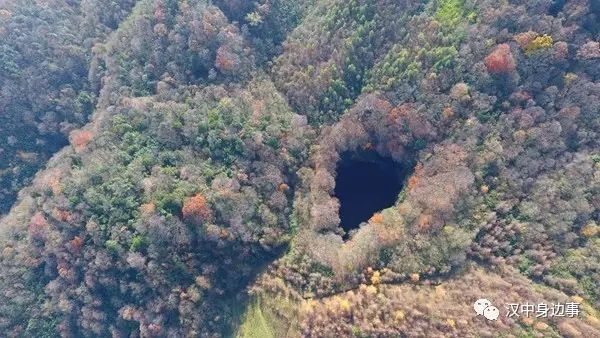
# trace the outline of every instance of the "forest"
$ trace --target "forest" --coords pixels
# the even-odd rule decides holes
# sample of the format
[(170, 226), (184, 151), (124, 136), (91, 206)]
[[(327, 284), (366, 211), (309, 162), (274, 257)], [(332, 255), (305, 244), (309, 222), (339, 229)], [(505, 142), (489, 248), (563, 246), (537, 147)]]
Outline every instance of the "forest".
[[(261, 337), (600, 337), (600, 0), (68, 0), (0, 0), (0, 337)], [(579, 316), (507, 317), (504, 303), (579, 303)], [(498, 320), (487, 320), (473, 311), (473, 301), (486, 297), (502, 311)]]

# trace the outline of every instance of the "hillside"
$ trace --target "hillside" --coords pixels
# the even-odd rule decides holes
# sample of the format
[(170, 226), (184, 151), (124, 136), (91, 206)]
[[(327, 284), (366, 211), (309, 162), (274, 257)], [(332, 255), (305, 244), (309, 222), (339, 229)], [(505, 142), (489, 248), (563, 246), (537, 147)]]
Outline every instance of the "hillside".
[[(11, 337), (355, 337), (600, 336), (600, 1), (549, 1), (433, 0), (416, 1), (169, 0), (53, 2), (9, 0), (0, 3), (0, 206), (0, 331)], [(505, 303), (580, 303), (581, 313), (576, 317), (514, 318), (504, 316)], [(488, 297), (504, 314), (490, 322), (472, 312), (474, 300)]]
[[(47, 1), (19, 0), (0, 4), (0, 58), (0, 138), (2, 142), (0, 146), (0, 214), (5, 214), (16, 199), (17, 192), (30, 183), (36, 172), (43, 167), (52, 154), (68, 144), (68, 137), (70, 132), (86, 123), (94, 108), (97, 91), (88, 81), (88, 73), (94, 45), (105, 38), (129, 13), (135, 2), (124, 0), (119, 2), (99, 1), (84, 1), (80, 3), (68, 3), (60, 1)], [(107, 8), (105, 13), (98, 8)]]

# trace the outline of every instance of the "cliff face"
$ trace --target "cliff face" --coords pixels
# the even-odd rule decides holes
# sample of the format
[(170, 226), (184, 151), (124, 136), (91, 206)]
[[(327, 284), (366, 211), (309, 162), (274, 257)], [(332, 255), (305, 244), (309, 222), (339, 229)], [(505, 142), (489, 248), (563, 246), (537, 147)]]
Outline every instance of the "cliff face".
[[(243, 336), (476, 336), (492, 334), (600, 335), (600, 265), (600, 153), (599, 14), (596, 1), (498, 1), (443, 0), (420, 3), (412, 1), (182, 1), (143, 0), (135, 4), (84, 2), (49, 9), (46, 3), (16, 2), (0, 5), (1, 48), (0, 103), (7, 121), (0, 135), (7, 140), (0, 151), (8, 159), (0, 171), (4, 209), (40, 166), (45, 165), (0, 223), (0, 329), (12, 336)], [(338, 170), (349, 159), (370, 164), (388, 161), (400, 192), (348, 234), (340, 209)], [(575, 301), (582, 304), (580, 317), (530, 320), (501, 317), (497, 322), (485, 322), (471, 312), (472, 303), (485, 296), (495, 303)], [(27, 136), (23, 131), (32, 126), (43, 136)], [(82, 13), (82, 8), (107, 8), (102, 11)], [(25, 173), (20, 161), (32, 163)]]

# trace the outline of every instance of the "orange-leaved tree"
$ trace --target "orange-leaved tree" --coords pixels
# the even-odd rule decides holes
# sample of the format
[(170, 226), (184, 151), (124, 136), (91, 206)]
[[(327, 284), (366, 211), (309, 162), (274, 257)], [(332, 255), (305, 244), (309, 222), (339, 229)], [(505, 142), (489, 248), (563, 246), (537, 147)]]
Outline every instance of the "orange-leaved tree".
[(209, 206), (206, 198), (201, 194), (197, 194), (194, 196), (190, 197), (185, 200), (183, 206), (182, 210), (183, 216), (185, 221), (193, 223), (198, 225), (203, 223), (212, 217), (212, 212)]

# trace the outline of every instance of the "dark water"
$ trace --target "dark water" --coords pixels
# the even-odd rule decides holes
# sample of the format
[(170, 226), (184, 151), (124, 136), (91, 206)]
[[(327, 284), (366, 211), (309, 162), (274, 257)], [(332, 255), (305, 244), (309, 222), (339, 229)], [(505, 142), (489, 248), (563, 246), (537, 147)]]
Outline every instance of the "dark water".
[(403, 177), (401, 167), (391, 159), (378, 156), (368, 160), (342, 159), (338, 165), (337, 172), (335, 194), (340, 201), (340, 215), (342, 228), (347, 232), (359, 227), (361, 223), (370, 219), (374, 213), (394, 205), (401, 190)]

